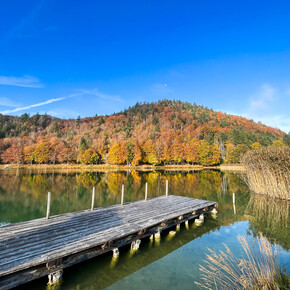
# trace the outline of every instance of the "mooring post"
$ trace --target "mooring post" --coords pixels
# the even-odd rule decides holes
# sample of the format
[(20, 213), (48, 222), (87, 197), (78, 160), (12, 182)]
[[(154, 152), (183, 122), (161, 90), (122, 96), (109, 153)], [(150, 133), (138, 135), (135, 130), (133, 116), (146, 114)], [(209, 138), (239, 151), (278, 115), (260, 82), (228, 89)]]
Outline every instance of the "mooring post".
[(148, 188), (148, 184), (146, 181), (145, 188), (145, 202), (147, 199)]
[(168, 180), (166, 180), (166, 196), (168, 196)]
[(235, 201), (235, 193), (233, 193), (233, 208), (234, 214), (236, 214), (236, 210)]
[(92, 212), (94, 208), (95, 194), (95, 187), (93, 187), (92, 194), (91, 210)]
[(51, 196), (51, 192), (48, 192), (47, 203), (47, 208), (46, 219), (49, 219), (50, 214), (50, 210)]
[(121, 205), (123, 205), (124, 201), (124, 184), (122, 184), (122, 188), (121, 201)]

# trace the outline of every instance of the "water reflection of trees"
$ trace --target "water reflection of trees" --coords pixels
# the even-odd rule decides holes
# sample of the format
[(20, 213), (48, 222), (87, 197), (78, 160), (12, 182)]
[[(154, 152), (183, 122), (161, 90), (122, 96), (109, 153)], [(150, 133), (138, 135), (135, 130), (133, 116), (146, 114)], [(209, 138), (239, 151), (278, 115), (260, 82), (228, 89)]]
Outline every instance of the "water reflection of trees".
[(227, 192), (226, 196), (222, 189), (226, 187), (228, 192), (242, 192), (247, 190), (245, 185), (235, 174), (227, 173), (222, 173), (218, 171), (182, 172), (162, 172), (158, 171), (148, 172), (140, 172), (136, 171), (128, 172), (111, 172), (107, 173), (95, 172), (71, 173), (67, 172), (41, 172), (43, 173), (26, 171), (19, 174), (14, 172), (0, 173), (0, 200), (7, 203), (8, 201), (14, 204), (29, 203), (31, 208), (41, 208), (41, 214), (45, 211), (47, 191), (52, 191), (52, 213), (54, 214), (85, 209), (90, 208), (92, 186), (95, 186), (96, 190), (95, 199), (95, 206), (98, 207), (119, 203), (121, 194), (121, 185), (125, 184), (125, 202), (144, 199), (145, 187), (145, 183), (148, 182), (148, 198), (165, 194), (165, 185), (167, 179), (169, 183), (169, 194), (173, 194), (197, 198), (217, 201), (227, 209), (229, 213), (228, 220), (233, 215), (231, 197)]
[(272, 242), (274, 242), (282, 246), (284, 249), (289, 250), (290, 248), (290, 242), (288, 232), (289, 234), (289, 211), (290, 203), (285, 200), (276, 199), (259, 195), (252, 194), (245, 213), (251, 216), (249, 230), (256, 236), (261, 232)]

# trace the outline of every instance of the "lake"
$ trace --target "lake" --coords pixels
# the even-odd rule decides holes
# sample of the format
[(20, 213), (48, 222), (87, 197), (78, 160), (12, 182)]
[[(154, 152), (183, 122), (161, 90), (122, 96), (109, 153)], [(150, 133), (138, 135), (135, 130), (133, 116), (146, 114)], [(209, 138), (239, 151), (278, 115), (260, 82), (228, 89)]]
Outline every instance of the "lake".
[[(108, 172), (91, 172), (19, 170), (6, 170), (0, 171), (0, 224), (12, 223), (44, 217), (46, 213), (46, 200), (48, 191), (52, 192), (51, 215), (86, 209), (90, 208), (92, 187), (96, 187), (95, 206), (100, 207), (120, 203), (121, 197), (121, 185), (125, 184), (125, 202), (144, 199), (145, 183), (148, 182), (148, 198), (164, 195), (166, 179), (169, 183), (169, 194), (191, 197), (215, 201), (219, 203), (217, 218), (206, 217), (204, 225), (197, 227), (191, 221), (187, 229), (184, 224), (174, 237), (169, 237), (168, 231), (164, 232), (160, 241), (142, 240), (139, 251), (133, 254), (128, 247), (121, 248), (119, 260), (112, 260), (112, 254), (108, 253), (86, 262), (64, 270), (63, 283), (53, 289), (196, 289), (194, 281), (200, 281), (199, 264), (203, 265), (209, 248), (215, 251), (224, 250), (223, 243), (227, 244), (236, 256), (241, 257), (242, 249), (237, 239), (238, 235), (245, 235), (251, 240), (255, 240), (257, 235), (261, 233), (273, 243), (277, 244), (280, 251), (280, 263), (285, 264), (288, 272), (290, 271), (290, 258), (289, 219), (289, 202), (280, 200), (269, 199), (265, 197), (251, 194), (240, 173), (239, 174), (209, 170), (195, 171)], [(21, 289), (46, 289), (47, 277), (21, 287)], [(233, 203), (233, 193), (235, 193), (235, 207)]]

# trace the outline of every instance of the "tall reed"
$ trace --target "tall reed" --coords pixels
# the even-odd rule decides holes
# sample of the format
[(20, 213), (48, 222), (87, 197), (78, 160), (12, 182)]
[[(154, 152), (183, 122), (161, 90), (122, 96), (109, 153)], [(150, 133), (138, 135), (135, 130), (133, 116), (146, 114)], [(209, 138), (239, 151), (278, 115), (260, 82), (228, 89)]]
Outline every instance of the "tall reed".
[(246, 172), (246, 181), (248, 184), (250, 189), (256, 193), (261, 194), (265, 194), (270, 196), (290, 200), (290, 146), (275, 147), (271, 146), (269, 147), (264, 147), (260, 149), (247, 152), (242, 159), (242, 163), (245, 168)]
[(277, 255), (278, 253), (276, 245), (273, 249), (268, 240), (261, 235), (256, 243), (251, 243), (251, 247), (245, 236), (238, 236), (238, 239), (243, 249), (245, 257), (240, 259), (236, 258), (229, 248), (224, 244), (226, 251), (220, 251), (217, 253), (209, 249), (209, 254), (206, 255), (205, 266), (200, 265), (201, 277), (203, 284), (196, 282), (194, 283), (201, 288), (210, 289), (262, 289), (266, 290), (275, 289), (288, 289), (289, 279), (285, 270), (280, 269)]

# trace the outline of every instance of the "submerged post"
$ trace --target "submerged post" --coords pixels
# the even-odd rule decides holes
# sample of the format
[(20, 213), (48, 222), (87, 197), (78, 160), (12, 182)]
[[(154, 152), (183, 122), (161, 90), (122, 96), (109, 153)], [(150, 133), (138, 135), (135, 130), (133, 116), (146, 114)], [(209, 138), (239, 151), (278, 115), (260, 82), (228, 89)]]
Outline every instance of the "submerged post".
[(122, 188), (121, 201), (121, 205), (123, 205), (124, 201), (124, 184), (122, 184)]
[(50, 214), (50, 210), (51, 196), (51, 192), (48, 192), (47, 203), (47, 208), (46, 219), (49, 219)]
[(146, 181), (145, 188), (145, 202), (147, 199), (148, 188), (148, 184)]
[(166, 180), (166, 196), (168, 196), (168, 180)]
[(91, 206), (91, 210), (92, 212), (94, 208), (95, 194), (95, 187), (93, 187), (92, 194), (92, 201)]

